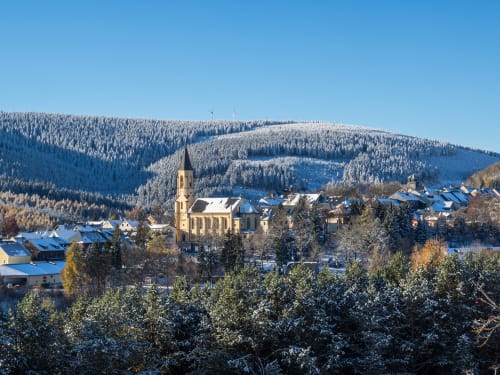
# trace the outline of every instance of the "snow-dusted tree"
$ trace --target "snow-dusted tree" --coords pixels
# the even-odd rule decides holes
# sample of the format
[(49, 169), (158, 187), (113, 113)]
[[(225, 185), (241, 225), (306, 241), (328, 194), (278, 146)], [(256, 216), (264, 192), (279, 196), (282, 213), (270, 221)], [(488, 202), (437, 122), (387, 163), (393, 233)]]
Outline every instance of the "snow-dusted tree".
[[(16, 373), (38, 372), (55, 373), (63, 371), (68, 354), (65, 337), (63, 334), (61, 323), (61, 317), (56, 311), (52, 303), (47, 301), (43, 301), (39, 296), (33, 293), (28, 293), (10, 313), (8, 319), (8, 327), (12, 335), (8, 346), (7, 347), (15, 352), (16, 358), (14, 365)], [(9, 339), (8, 335), (5, 339)]]

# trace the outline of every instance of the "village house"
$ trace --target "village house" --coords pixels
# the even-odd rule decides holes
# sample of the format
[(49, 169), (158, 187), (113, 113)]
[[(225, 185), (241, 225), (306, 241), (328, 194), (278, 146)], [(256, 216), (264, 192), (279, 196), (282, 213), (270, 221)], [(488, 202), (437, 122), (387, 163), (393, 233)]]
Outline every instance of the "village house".
[(7, 264), (29, 263), (31, 260), (31, 253), (21, 244), (15, 241), (5, 241), (1, 240), (0, 243), (0, 265)]
[(43, 287), (62, 286), (60, 275), (65, 264), (65, 261), (56, 261), (54, 262), (37, 262), (0, 265), (0, 277), (3, 284), (19, 285), (27, 287), (41, 286)]
[(62, 238), (58, 237), (43, 237), (41, 238), (24, 240), (23, 245), (31, 252), (33, 261), (49, 261), (64, 260), (66, 250), (71, 243)]
[(119, 229), (124, 233), (131, 234), (129, 233), (136, 232), (137, 230), (137, 228), (139, 224), (139, 222), (135, 220), (127, 219), (123, 219), (119, 226)]
[(56, 237), (61, 238), (66, 241), (70, 243), (74, 242), (80, 245), (81, 248), (84, 249), (88, 248), (92, 244), (96, 243), (102, 245), (103, 245), (112, 237), (113, 233), (112, 229), (104, 230), (106, 229), (99, 230), (91, 226), (77, 225), (70, 229), (64, 226), (60, 226), (55, 230), (51, 233), (51, 237)]

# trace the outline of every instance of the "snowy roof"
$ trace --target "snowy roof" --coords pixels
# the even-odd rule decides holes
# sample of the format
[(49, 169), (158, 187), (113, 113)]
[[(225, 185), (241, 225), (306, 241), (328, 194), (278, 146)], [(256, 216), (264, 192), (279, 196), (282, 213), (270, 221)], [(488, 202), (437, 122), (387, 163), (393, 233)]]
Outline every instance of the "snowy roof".
[(399, 206), (401, 202), (395, 199), (387, 198), (378, 198), (377, 201), (381, 204), (385, 205), (387, 204), (391, 204), (395, 206)]
[(89, 225), (79, 224), (74, 227), (74, 230), (82, 232), (92, 232), (96, 230), (96, 228), (92, 226)]
[(402, 191), (398, 192), (397, 192), (390, 196), (391, 199), (396, 199), (396, 200), (405, 202), (408, 201), (415, 201), (425, 203), (422, 198), (423, 197), (419, 196), (410, 193), (400, 192)]
[(16, 237), (16, 238), (20, 238), (28, 240), (35, 239), (43, 238), (45, 237), (49, 237), (51, 233), (51, 231), (40, 231), (36, 232), (20, 232)]
[(102, 234), (96, 231), (88, 232), (84, 231), (86, 232), (81, 232), (81, 238), (82, 238), (80, 242), (87, 244), (98, 242), (98, 243), (102, 243), (106, 242), (107, 238)]
[(60, 274), (65, 265), (65, 261), (56, 261), (54, 262), (37, 262), (18, 264), (0, 265), (0, 275), (5, 276), (28, 276), (51, 275)]
[(73, 230), (66, 229), (64, 228), (65, 229), (56, 230), (52, 232), (51, 236), (54, 237), (59, 237), (64, 239), (69, 242), (74, 241), (79, 242), (77, 241), (81, 241), (81, 236), (80, 232)]
[(284, 203), (284, 205), (292, 206), (297, 205), (297, 204), (302, 196), (303, 197), (311, 204), (318, 201), (320, 197), (320, 194), (293, 194), (288, 197), (288, 198)]
[(461, 203), (460, 199), (451, 192), (443, 192), (442, 191), (441, 196), (445, 201), (451, 201), (455, 203), (460, 204)]
[(248, 214), (257, 214), (259, 213), (248, 201), (244, 201), (240, 204), (239, 208), (239, 212), (241, 213)]
[(103, 226), (109, 226), (113, 228), (117, 228), (116, 227), (121, 225), (122, 224), (122, 220), (108, 220), (103, 223)]
[(122, 222), (122, 225), (127, 225), (134, 228), (137, 228), (139, 224), (139, 222), (135, 220), (128, 219), (124, 219)]
[(149, 228), (153, 230), (159, 230), (169, 227), (169, 225), (167, 224), (148, 224)]
[(278, 206), (279, 204), (284, 202), (284, 200), (280, 198), (278, 198), (264, 197), (259, 200), (259, 204), (261, 205), (272, 206)]
[(27, 256), (31, 257), (31, 253), (21, 244), (17, 242), (0, 242), (0, 249), (4, 251), (8, 256), (17, 256), (15, 257)]
[(195, 200), (195, 201), (189, 210), (189, 213), (227, 213), (232, 212), (236, 208), (237, 208), (242, 199), (242, 198), (226, 198), (199, 198)]
[(431, 208), (433, 212), (443, 212), (446, 208), (445, 209), (445, 204), (442, 202), (436, 202), (432, 204)]
[(99, 221), (87, 221), (87, 223), (86, 224), (93, 227), (100, 227), (106, 222), (101, 220)]
[(34, 239), (28, 241), (40, 251), (65, 251), (70, 242), (62, 238), (56, 237), (47, 237), (49, 238)]

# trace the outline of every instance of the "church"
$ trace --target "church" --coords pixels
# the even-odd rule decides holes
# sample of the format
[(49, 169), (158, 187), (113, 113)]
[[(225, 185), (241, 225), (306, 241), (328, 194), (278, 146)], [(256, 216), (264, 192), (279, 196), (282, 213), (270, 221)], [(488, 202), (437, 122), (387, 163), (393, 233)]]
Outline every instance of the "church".
[(182, 153), (177, 178), (177, 196), (175, 204), (175, 216), (176, 240), (179, 245), (189, 245), (197, 243), (210, 236), (217, 236), (221, 237), (229, 230), (233, 233), (239, 233), (243, 234), (255, 232), (259, 225), (259, 212), (247, 201), (243, 198), (224, 197), (208, 198), (195, 198), (195, 189), (194, 172), (186, 146)]

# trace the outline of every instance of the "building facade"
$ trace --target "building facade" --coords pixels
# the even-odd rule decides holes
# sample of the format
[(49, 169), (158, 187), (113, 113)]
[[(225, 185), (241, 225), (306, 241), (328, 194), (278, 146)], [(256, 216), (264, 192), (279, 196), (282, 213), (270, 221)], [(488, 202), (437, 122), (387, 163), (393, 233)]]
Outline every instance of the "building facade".
[(177, 177), (177, 196), (175, 204), (175, 218), (176, 240), (178, 244), (185, 245), (202, 242), (204, 238), (211, 236), (222, 236), (229, 231), (236, 233), (251, 233), (256, 231), (259, 225), (259, 212), (248, 202), (243, 198), (222, 197), (218, 198), (195, 198), (195, 186), (194, 171), (190, 159), (187, 148), (183, 149)]

